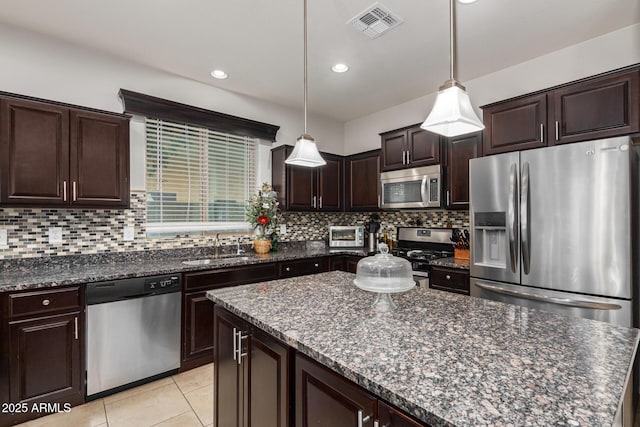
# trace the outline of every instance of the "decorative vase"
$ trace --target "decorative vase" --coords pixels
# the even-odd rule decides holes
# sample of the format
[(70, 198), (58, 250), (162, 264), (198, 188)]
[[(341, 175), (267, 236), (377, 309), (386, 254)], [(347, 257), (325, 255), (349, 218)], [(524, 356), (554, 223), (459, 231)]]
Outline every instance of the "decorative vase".
[(254, 240), (252, 244), (252, 246), (255, 252), (259, 254), (263, 254), (268, 253), (271, 249), (271, 241), (269, 240)]

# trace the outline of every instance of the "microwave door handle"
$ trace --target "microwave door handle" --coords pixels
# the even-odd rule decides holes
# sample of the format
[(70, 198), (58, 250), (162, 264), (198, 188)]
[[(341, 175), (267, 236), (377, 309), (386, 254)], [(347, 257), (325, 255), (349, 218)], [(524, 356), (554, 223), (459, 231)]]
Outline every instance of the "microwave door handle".
[(429, 206), (429, 201), (428, 197), (429, 193), (428, 188), (428, 184), (429, 180), (427, 175), (426, 175), (422, 177), (421, 186), (421, 197), (423, 206)]
[(509, 250), (511, 269), (514, 274), (517, 270), (517, 263), (518, 259), (516, 237), (516, 229), (517, 183), (517, 177), (516, 164), (512, 164), (510, 169), (509, 186), (509, 190), (507, 214), (509, 241)]

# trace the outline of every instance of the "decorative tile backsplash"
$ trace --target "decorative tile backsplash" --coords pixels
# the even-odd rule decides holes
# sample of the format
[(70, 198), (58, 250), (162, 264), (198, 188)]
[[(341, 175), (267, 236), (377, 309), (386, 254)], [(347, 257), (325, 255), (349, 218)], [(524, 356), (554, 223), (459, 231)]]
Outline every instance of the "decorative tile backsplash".
[[(157, 238), (146, 238), (146, 223), (145, 192), (131, 193), (130, 209), (124, 210), (94, 209), (56, 209), (0, 208), (0, 229), (7, 230), (8, 246), (0, 246), (0, 259), (27, 258), (66, 255), (88, 254), (211, 246), (213, 242), (214, 235), (180, 236)], [(370, 213), (284, 213), (281, 223), (287, 225), (287, 234), (280, 239), (284, 241), (297, 241), (327, 239), (327, 225), (345, 225), (362, 224), (369, 220)], [(468, 228), (469, 222), (467, 211), (403, 211), (401, 212), (380, 212), (380, 220), (384, 229), (395, 233), (395, 226), (405, 226), (416, 225), (416, 221), (422, 221), (422, 225), (429, 227), (445, 227), (450, 223), (453, 227)], [(62, 243), (49, 244), (48, 231), (50, 227), (60, 227), (62, 231)], [(123, 237), (124, 226), (134, 226), (134, 241), (125, 241)], [(226, 234), (220, 238), (222, 244), (234, 244), (239, 235)], [(242, 235), (243, 240), (247, 243), (253, 238), (249, 235)]]

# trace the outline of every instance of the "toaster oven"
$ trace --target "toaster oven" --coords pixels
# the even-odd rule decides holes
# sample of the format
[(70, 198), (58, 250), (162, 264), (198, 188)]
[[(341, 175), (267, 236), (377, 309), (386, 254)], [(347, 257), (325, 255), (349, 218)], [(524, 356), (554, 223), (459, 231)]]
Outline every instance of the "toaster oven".
[(333, 248), (364, 247), (364, 226), (329, 226), (329, 246)]

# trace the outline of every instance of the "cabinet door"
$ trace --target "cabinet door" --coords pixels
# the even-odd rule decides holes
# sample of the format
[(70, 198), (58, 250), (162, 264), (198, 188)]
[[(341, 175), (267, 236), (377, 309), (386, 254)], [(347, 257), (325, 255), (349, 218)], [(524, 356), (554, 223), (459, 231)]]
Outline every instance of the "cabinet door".
[(49, 206), (64, 206), (68, 204), (69, 196), (69, 113), (67, 108), (31, 101), (6, 98), (0, 100), (0, 136), (1, 200), (2, 204), (15, 204)]
[(379, 425), (387, 427), (428, 427), (428, 425), (414, 420), (402, 412), (382, 401), (378, 401)]
[[(304, 356), (297, 354), (295, 365), (296, 401), (295, 405), (296, 427), (318, 426), (347, 427), (359, 426), (372, 427), (376, 416), (375, 410), (376, 398), (361, 388), (326, 368), (313, 362)], [(357, 423), (360, 416), (366, 420), (361, 424)]]
[(385, 171), (401, 169), (406, 167), (405, 153), (407, 149), (407, 136), (406, 129), (402, 129), (397, 131), (381, 134), (381, 157), (382, 161), (381, 170)]
[(264, 427), (289, 427), (289, 353), (288, 348), (257, 328), (251, 331), (250, 344), (250, 357), (248, 369), (248, 381), (245, 382), (248, 388), (248, 422), (245, 426)]
[(439, 135), (427, 131), (417, 126), (407, 131), (407, 144), (408, 156), (407, 163), (409, 167), (416, 167), (439, 164), (441, 159), (440, 153), (441, 143), (441, 139)]
[(483, 120), (485, 127), (483, 153), (487, 155), (522, 150), (542, 147), (547, 145), (548, 131), (545, 126), (547, 114), (547, 94), (540, 94), (492, 105), (483, 109)]
[(221, 426), (238, 427), (242, 426), (244, 413), (243, 408), (245, 396), (244, 391), (244, 385), (243, 364), (238, 363), (237, 332), (248, 332), (245, 323), (227, 311), (216, 305), (214, 309), (214, 379), (215, 383), (214, 402), (215, 426)]
[(38, 401), (53, 402), (62, 398), (69, 402), (80, 402), (84, 393), (80, 338), (80, 311), (66, 314), (50, 316), (22, 321), (9, 322), (9, 344), (10, 396), (10, 402), (34, 402)]
[(352, 273), (356, 273), (357, 269), (357, 265), (358, 263), (362, 258), (363, 257), (353, 256), (347, 256), (345, 262), (345, 271)]
[(374, 211), (379, 210), (380, 162), (380, 150), (379, 150), (351, 156), (346, 159), (345, 174), (345, 211)]
[(209, 363), (213, 360), (213, 343), (214, 345), (213, 321), (214, 303), (206, 297), (206, 292), (184, 294), (183, 317), (183, 362), (191, 359), (198, 358), (197, 365)]
[(624, 135), (640, 131), (640, 70), (635, 70), (593, 79), (578, 83), (553, 91), (550, 98), (549, 125), (555, 127), (554, 143), (559, 144)]
[(342, 197), (343, 193), (343, 173), (344, 161), (341, 156), (321, 153), (327, 164), (317, 169), (317, 205), (319, 210), (326, 211), (340, 211), (343, 207)]
[(323, 257), (321, 258), (307, 259), (288, 261), (283, 261), (280, 265), (280, 277), (284, 278), (325, 272), (329, 271), (329, 257)]
[(429, 280), (429, 287), (435, 289), (468, 295), (469, 295), (470, 291), (469, 271), (442, 268), (433, 266), (432, 269)]
[[(317, 210), (316, 181), (316, 172), (315, 168), (309, 168), (297, 166), (287, 166), (287, 173), (286, 210), (306, 211)], [(316, 198), (314, 204), (314, 196)]]
[(330, 271), (346, 271), (345, 266), (346, 257), (344, 256), (332, 256), (330, 262)]
[(482, 132), (478, 132), (472, 134), (449, 138), (447, 145), (447, 188), (446, 207), (449, 209), (468, 209), (469, 203), (469, 160), (478, 157), (482, 156)]
[(71, 184), (71, 203), (75, 205), (121, 207), (128, 207), (129, 197), (129, 119), (89, 112), (71, 110), (70, 174)]

